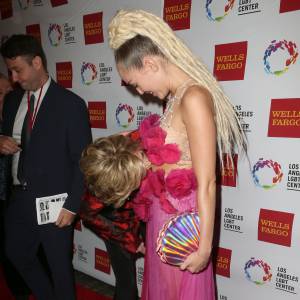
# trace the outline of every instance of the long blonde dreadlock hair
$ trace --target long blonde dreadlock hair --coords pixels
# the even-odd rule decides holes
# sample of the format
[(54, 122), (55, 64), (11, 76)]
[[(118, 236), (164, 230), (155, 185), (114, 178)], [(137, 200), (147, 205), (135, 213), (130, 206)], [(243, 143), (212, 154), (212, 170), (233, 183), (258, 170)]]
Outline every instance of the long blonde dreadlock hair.
[(171, 28), (160, 18), (152, 14), (142, 10), (120, 10), (111, 21), (109, 25), (109, 41), (110, 47), (116, 52), (125, 43), (138, 36), (143, 36), (149, 38), (155, 46), (156, 46), (166, 59), (181, 69), (203, 87), (209, 91), (213, 99), (215, 114), (215, 119), (217, 130), (217, 141), (219, 156), (223, 153), (227, 153), (231, 156), (234, 151), (235, 144), (242, 152), (246, 150), (246, 140), (241, 128), (241, 126), (232, 104), (222, 90), (216, 79), (211, 74), (205, 66), (177, 36), (173, 32)]

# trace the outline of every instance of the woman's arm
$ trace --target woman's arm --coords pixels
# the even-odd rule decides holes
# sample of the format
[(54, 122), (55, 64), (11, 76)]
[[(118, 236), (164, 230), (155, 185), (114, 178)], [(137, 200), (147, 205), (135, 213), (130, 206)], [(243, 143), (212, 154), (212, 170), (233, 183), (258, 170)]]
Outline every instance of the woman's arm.
[(86, 192), (83, 197), (80, 208), (79, 215), (82, 220), (84, 225), (91, 230), (97, 235), (100, 237), (104, 237), (109, 233), (110, 229), (108, 225), (105, 221), (101, 216), (101, 212), (104, 208), (105, 207), (103, 203), (98, 199), (87, 191)]
[(80, 215), (81, 218), (85, 227), (88, 228), (100, 238), (118, 243), (128, 251), (134, 254), (137, 250), (138, 246), (141, 242), (141, 238), (139, 235), (139, 221), (133, 210), (131, 201), (127, 200), (121, 208), (117, 209), (110, 206), (110, 207), (105, 206), (98, 198), (86, 192), (81, 204)]
[(181, 103), (181, 116), (186, 127), (189, 141), (193, 167), (197, 180), (197, 203), (199, 212), (201, 228), (200, 229), (200, 243), (198, 251), (191, 254), (182, 265), (180, 269), (186, 269), (193, 273), (198, 272), (205, 268), (209, 260), (211, 252), (212, 246), (214, 226), (216, 198), (216, 128), (214, 118), (214, 112), (213, 105), (209, 93), (197, 86), (189, 89), (184, 96)]

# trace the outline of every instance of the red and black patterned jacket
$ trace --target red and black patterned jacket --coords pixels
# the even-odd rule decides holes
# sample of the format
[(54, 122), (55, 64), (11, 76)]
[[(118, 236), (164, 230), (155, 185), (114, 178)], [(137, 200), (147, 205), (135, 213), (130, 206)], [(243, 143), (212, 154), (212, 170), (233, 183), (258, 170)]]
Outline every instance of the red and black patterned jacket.
[(84, 226), (88, 228), (98, 236), (103, 239), (113, 241), (118, 243), (129, 252), (134, 253), (136, 252), (137, 248), (141, 242), (140, 233), (140, 223), (132, 208), (132, 202), (130, 196), (123, 206), (117, 209), (112, 206), (107, 206), (103, 204), (103, 202), (88, 192), (86, 192), (81, 203), (80, 216), (83, 222)]

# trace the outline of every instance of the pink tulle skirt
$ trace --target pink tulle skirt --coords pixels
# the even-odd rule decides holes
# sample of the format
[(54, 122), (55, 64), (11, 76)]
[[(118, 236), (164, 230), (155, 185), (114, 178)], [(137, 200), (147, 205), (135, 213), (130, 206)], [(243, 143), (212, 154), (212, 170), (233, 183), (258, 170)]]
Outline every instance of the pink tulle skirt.
[[(154, 198), (150, 209), (149, 221), (147, 223), (146, 250), (143, 285), (142, 292), (142, 300), (215, 300), (215, 287), (211, 261), (205, 270), (197, 274), (193, 274), (188, 271), (181, 271), (178, 267), (169, 265), (162, 262), (156, 252), (156, 242), (159, 232), (163, 225), (171, 216), (160, 209), (159, 199)], [(190, 196), (184, 199), (185, 205), (178, 205), (176, 208), (181, 212), (185, 211), (185, 208), (194, 206), (196, 202), (194, 191)], [(172, 204), (174, 205), (177, 200), (172, 198)]]

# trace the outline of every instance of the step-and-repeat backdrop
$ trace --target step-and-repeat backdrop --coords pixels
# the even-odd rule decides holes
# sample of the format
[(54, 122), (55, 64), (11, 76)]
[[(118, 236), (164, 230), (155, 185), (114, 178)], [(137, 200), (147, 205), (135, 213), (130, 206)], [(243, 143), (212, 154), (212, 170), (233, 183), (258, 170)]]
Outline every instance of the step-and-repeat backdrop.
[[(300, 0), (116, 0), (112, 1), (98, 0), (79, 1), (75, 0), (0, 0), (1, 15), (0, 28), (1, 43), (14, 33), (29, 33), (40, 39), (47, 55), (49, 73), (58, 83), (80, 95), (87, 103), (94, 138), (126, 130), (136, 129), (142, 119), (151, 112), (161, 113), (163, 108), (152, 99), (142, 99), (123, 85), (116, 71), (112, 52), (109, 48), (107, 28), (111, 18), (119, 8), (138, 8), (147, 10), (162, 17), (205, 63), (218, 80), (232, 101), (249, 141), (248, 159), (235, 155), (236, 169), (226, 165), (221, 174), (219, 207), (217, 213), (216, 255), (215, 268), (219, 300), (262, 299), (300, 299), (299, 269), (300, 253), (300, 142), (300, 64), (298, 56), (300, 44)], [(79, 222), (76, 226), (74, 245), (74, 268), (114, 285), (115, 280), (103, 242)], [(137, 278), (140, 289), (143, 277), (143, 259), (137, 261)], [(1, 59), (0, 71), (8, 73)]]

